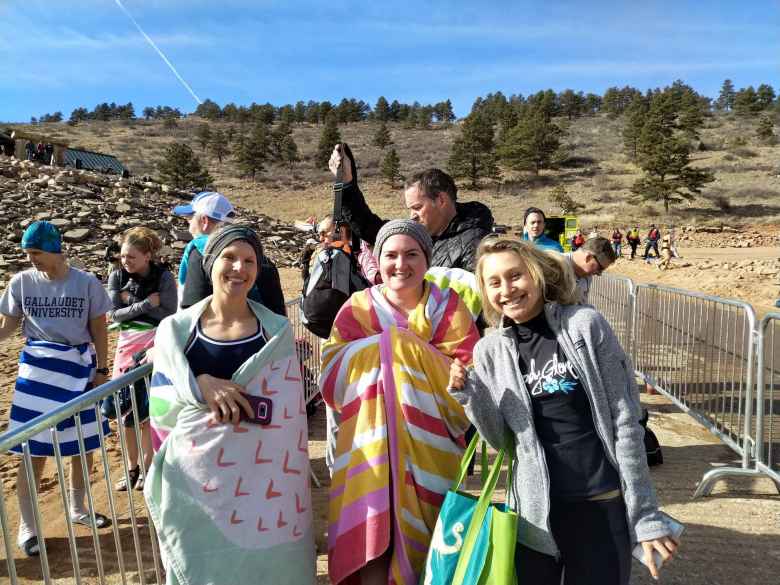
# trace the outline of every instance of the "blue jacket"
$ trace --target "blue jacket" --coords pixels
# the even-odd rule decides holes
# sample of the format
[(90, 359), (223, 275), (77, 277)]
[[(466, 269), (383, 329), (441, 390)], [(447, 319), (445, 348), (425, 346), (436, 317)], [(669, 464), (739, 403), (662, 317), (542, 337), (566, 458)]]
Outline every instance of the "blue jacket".
[(543, 234), (534, 240), (528, 237), (528, 233), (524, 233), (523, 240), (531, 241), (535, 246), (541, 249), (546, 250), (550, 250), (562, 253), (564, 252), (563, 247), (556, 241)]

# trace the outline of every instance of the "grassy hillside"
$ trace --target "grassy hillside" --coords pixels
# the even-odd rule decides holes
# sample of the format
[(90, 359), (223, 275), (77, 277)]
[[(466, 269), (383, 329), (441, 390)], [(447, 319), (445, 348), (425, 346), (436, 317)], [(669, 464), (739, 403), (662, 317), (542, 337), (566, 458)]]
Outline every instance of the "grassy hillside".
[[(665, 224), (715, 223), (780, 224), (780, 146), (758, 146), (754, 137), (757, 120), (746, 120), (727, 115), (708, 118), (702, 134), (703, 147), (693, 155), (696, 164), (714, 171), (716, 180), (706, 186), (702, 196), (665, 214), (662, 205), (635, 204), (630, 199), (630, 187), (640, 174), (623, 153), (622, 119), (613, 120), (601, 115), (581, 118), (566, 124), (570, 157), (564, 169), (545, 171), (538, 177), (523, 173), (505, 172), (502, 181), (485, 183), (477, 192), (461, 187), (461, 200), (475, 199), (488, 203), (500, 223), (518, 224), (525, 208), (534, 204), (554, 214), (558, 212), (548, 195), (554, 186), (563, 183), (570, 194), (586, 206), (580, 217), (583, 224), (606, 229), (618, 224), (657, 222)], [(156, 163), (168, 142), (187, 141), (205, 162), (216, 181), (215, 187), (243, 205), (287, 221), (326, 213), (331, 205), (329, 175), (325, 170), (314, 168), (312, 161), (321, 128), (315, 125), (295, 126), (294, 135), (303, 159), (293, 172), (273, 165), (255, 182), (242, 178), (230, 156), (221, 164), (207, 151), (202, 151), (195, 139), (195, 129), (206, 121), (193, 117), (180, 120), (177, 128), (165, 129), (160, 121), (88, 122), (71, 127), (64, 124), (18, 125), (19, 129), (72, 145), (117, 155), (137, 175), (154, 175)], [(361, 183), (373, 209), (383, 216), (404, 216), (400, 189), (392, 189), (381, 182), (379, 169), (383, 152), (371, 144), (376, 125), (365, 121), (340, 127), (342, 138), (351, 145), (360, 165)], [(389, 126), (405, 175), (430, 166), (445, 166), (451, 142), (458, 132), (458, 127), (411, 130), (398, 125)], [(211, 122), (212, 126), (227, 129), (229, 123)], [(737, 140), (741, 135), (747, 138), (746, 145)]]

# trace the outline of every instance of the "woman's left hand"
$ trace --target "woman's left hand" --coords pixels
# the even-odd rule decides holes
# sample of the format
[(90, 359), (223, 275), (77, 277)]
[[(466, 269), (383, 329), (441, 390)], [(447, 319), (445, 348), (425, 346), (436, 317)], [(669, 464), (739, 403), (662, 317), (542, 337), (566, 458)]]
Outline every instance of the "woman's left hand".
[(659, 575), (658, 571), (660, 567), (656, 567), (653, 551), (657, 551), (663, 560), (664, 564), (670, 561), (675, 554), (679, 543), (671, 537), (666, 536), (661, 538), (641, 542), (644, 553), (644, 558), (653, 578), (658, 579)]

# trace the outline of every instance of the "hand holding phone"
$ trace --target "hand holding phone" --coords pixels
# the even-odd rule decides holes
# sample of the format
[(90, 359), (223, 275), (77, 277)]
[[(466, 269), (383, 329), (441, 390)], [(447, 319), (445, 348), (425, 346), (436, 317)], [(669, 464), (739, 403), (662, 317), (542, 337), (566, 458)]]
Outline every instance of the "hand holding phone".
[(249, 403), (254, 414), (250, 418), (242, 408), (241, 413), (241, 420), (250, 423), (265, 426), (271, 423), (273, 410), (273, 404), (272, 399), (250, 395), (242, 392), (241, 394)]

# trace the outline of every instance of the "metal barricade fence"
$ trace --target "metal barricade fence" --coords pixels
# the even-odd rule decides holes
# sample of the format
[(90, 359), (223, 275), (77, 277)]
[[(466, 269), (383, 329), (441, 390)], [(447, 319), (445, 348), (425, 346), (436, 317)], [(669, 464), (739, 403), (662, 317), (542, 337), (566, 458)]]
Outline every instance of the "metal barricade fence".
[(757, 442), (755, 467), (760, 472), (770, 476), (775, 482), (780, 492), (780, 313), (770, 313), (763, 318), (759, 326), (759, 334), (756, 403), (756, 408), (758, 415), (755, 434)]
[[(155, 532), (145, 512), (143, 495), (129, 488), (122, 497), (113, 488), (113, 480), (120, 477), (130, 486), (130, 473), (125, 457), (120, 456), (121, 470), (113, 476), (110, 470), (108, 438), (98, 423), (98, 432), (100, 461), (91, 461), (92, 457), (85, 454), (84, 432), (79, 411), (94, 408), (96, 419), (101, 421), (100, 402), (113, 394), (115, 403), (119, 405), (119, 390), (141, 379), (148, 379), (152, 366), (146, 365), (85, 393), (81, 396), (0, 436), (0, 453), (22, 444), (22, 468), (26, 476), (33, 510), (34, 527), (38, 537), (40, 556), (40, 579), (45, 583), (66, 579), (72, 568), (73, 582), (77, 585), (86, 581), (105, 583), (127, 583), (131, 574), (139, 584), (164, 582)], [(69, 512), (69, 495), (66, 485), (63, 458), (60, 454), (58, 426), (70, 419), (75, 423), (80, 453), (71, 459), (71, 472), (81, 473), (84, 481), (90, 526), (91, 545), (78, 536)], [(48, 431), (51, 436), (56, 467), (55, 481), (58, 486), (61, 516), (41, 518), (40, 503), (52, 504), (58, 499), (54, 490), (42, 497), (33, 478), (35, 471), (28, 441), (39, 433)], [(14, 558), (16, 539), (9, 522), (8, 508), (4, 493), (0, 491), (0, 523), (6, 556), (7, 574), (12, 585), (19, 582)], [(60, 553), (56, 566), (52, 566), (47, 555), (47, 532), (50, 539), (53, 526), (59, 528), (60, 520), (65, 524), (70, 561), (63, 563)], [(139, 460), (143, 462), (143, 444), (139, 424), (127, 429), (121, 422), (116, 426), (121, 453), (126, 453), (128, 432), (134, 432), (139, 451)], [(96, 526), (96, 501), (104, 502), (111, 529), (99, 530)], [(134, 420), (139, 420), (139, 405), (132, 390), (129, 394)], [(97, 467), (99, 477), (93, 482), (89, 481), (90, 470)], [(64, 548), (56, 537), (53, 541), (58, 552), (62, 553)], [(133, 546), (135, 559), (129, 558), (124, 550)], [(28, 580), (32, 575), (23, 575)]]
[(627, 354), (631, 354), (634, 285), (629, 278), (601, 275), (593, 278), (587, 301), (597, 308), (607, 319), (616, 334), (621, 345)]
[[(79, 585), (83, 583), (133, 583), (162, 585), (165, 581), (154, 528), (149, 518), (142, 493), (129, 488), (123, 494), (114, 490), (114, 481), (124, 478), (127, 486), (131, 484), (130, 471), (125, 457), (115, 452), (120, 446), (122, 455), (127, 453), (127, 432), (134, 432), (139, 451), (139, 461), (143, 461), (143, 443), (139, 426), (127, 427), (118, 422), (116, 436), (106, 436), (99, 425), (99, 456), (88, 466), (92, 456), (85, 455), (84, 433), (80, 416), (73, 416), (83, 410), (93, 408), (98, 421), (103, 418), (100, 411), (101, 401), (113, 394), (115, 404), (119, 405), (119, 391), (144, 378), (148, 388), (152, 365), (145, 365), (87, 392), (79, 397), (10, 431), (0, 434), (0, 452), (5, 453), (15, 446), (22, 445), (22, 468), (29, 481), (35, 531), (39, 535), (40, 573), (21, 575), (26, 580), (40, 580), (47, 584), (62, 580)], [(74, 419), (81, 454), (74, 459), (83, 476), (91, 525), (89, 529), (91, 539), (80, 536), (69, 515), (69, 497), (63, 460), (59, 453), (58, 427), (70, 419)], [(320, 339), (302, 327), (298, 299), (286, 303), (296, 342), (296, 348), (303, 372), (305, 398), (307, 406), (317, 398), (320, 369)], [(34, 466), (28, 442), (40, 432), (49, 432), (54, 446), (56, 470), (54, 491), (48, 481), (43, 497), (33, 480)], [(19, 583), (16, 560), (16, 533), (11, 526), (5, 492), (0, 488), (0, 528), (5, 554), (7, 573), (3, 575), (0, 561), (0, 582), (7, 576), (11, 585)], [(40, 504), (52, 507), (58, 499), (60, 516), (42, 518)], [(95, 525), (95, 512), (104, 512), (111, 522), (110, 528), (98, 529)], [(129, 391), (133, 420), (139, 420), (139, 407), (135, 392)], [(47, 538), (57, 552), (57, 565), (52, 567), (47, 552)], [(120, 459), (120, 469), (111, 473), (110, 461)], [(96, 480), (89, 482), (89, 469), (97, 469)], [(68, 544), (61, 544), (63, 530)], [(70, 561), (63, 561), (67, 548)], [(25, 561), (26, 572), (32, 566)], [(319, 487), (318, 478), (311, 477)]]

